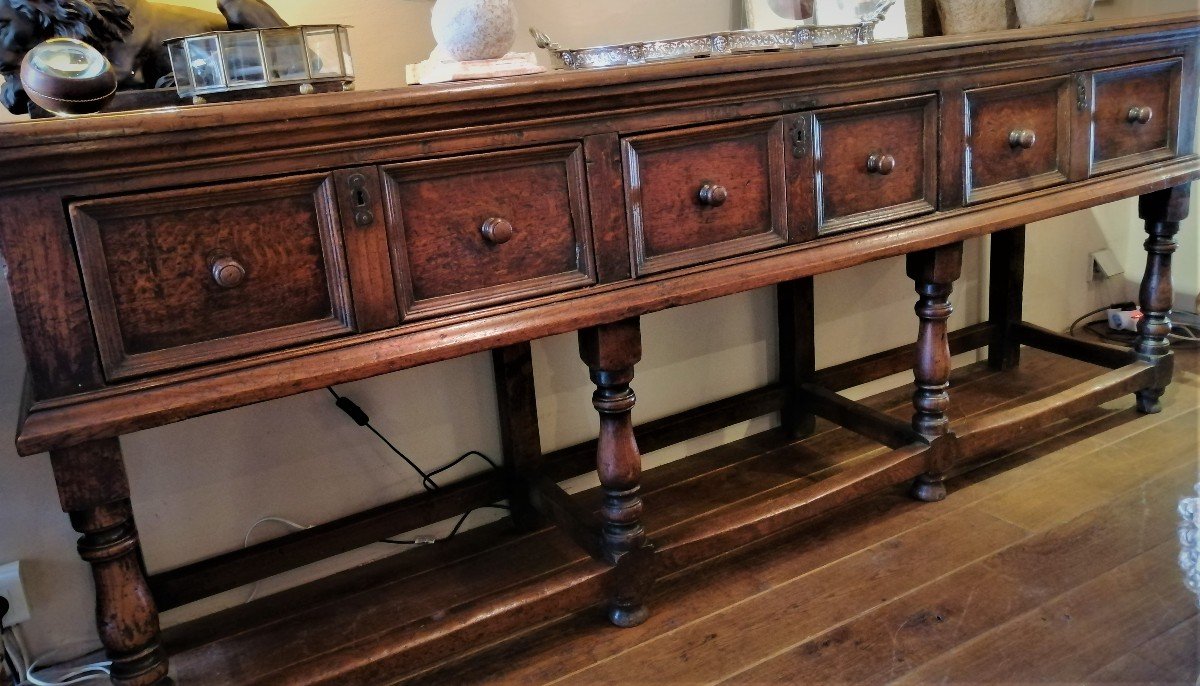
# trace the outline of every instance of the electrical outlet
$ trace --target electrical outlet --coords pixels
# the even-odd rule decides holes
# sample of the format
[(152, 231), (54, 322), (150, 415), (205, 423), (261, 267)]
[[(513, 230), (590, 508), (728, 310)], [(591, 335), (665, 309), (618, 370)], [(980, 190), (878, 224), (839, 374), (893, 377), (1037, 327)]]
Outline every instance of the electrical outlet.
[(1123, 274), (1124, 270), (1116, 256), (1111, 250), (1105, 249), (1090, 254), (1090, 267), (1091, 279), (1094, 281), (1104, 281)]
[(20, 562), (13, 562), (0, 567), (0, 595), (7, 599), (10, 605), (9, 612), (4, 616), (3, 625), (9, 627), (29, 621), (30, 617), (30, 612), (22, 581)]

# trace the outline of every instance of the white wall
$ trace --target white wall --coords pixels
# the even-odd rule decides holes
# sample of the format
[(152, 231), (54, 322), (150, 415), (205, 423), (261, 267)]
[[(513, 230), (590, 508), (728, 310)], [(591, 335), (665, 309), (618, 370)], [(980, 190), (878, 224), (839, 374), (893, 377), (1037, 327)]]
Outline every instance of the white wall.
[[(312, 393), (128, 436), (124, 441), (139, 525), (151, 570), (162, 570), (241, 546), (249, 524), (274, 514), (309, 524), (330, 520), (419, 491), (419, 481), (372, 438), (333, 408), (326, 393)], [(638, 367), (639, 422), (767, 383), (778, 373), (773, 292), (766, 289), (644, 318), (645, 362)], [(25, 560), (34, 619), (24, 628), (35, 652), (93, 637), (89, 573), (74, 554), (74, 535), (58, 506), (46, 456), (18, 459), (6, 439), (0, 442), (0, 561)], [(499, 445), (488, 356), (479, 355), (343, 387), (410, 456), (430, 469), (471, 448), (498, 455)], [(1124, 204), (1032, 227), (1029, 243), (1029, 318), (1057, 329), (1107, 297), (1087, 285), (1086, 254), (1108, 240), (1135, 273), (1141, 262), (1140, 236)], [(819, 363), (827, 366), (914, 340), (913, 285), (904, 275), (903, 260), (889, 260), (817, 279)], [(617, 0), (589, 4), (518, 0), (523, 25), (536, 25), (562, 43), (581, 45), (702, 32), (736, 26), (740, 12), (738, 0)], [(401, 86), (404, 64), (420, 59), (432, 49), (427, 0), (276, 0), (276, 5), (289, 21), (350, 23), (362, 89)], [(596, 420), (590, 406), (591, 389), (571, 335), (537, 342), (534, 347), (544, 447), (549, 450), (593, 436)], [(4, 288), (0, 310), (0, 427), (15, 427), (23, 366), (10, 300)], [(954, 327), (978, 321), (983, 316), (978, 276), (985, 245), (978, 241), (968, 244), (966, 274), (957, 287)], [(396, 551), (378, 545), (262, 584), (268, 592)], [(772, 422), (767, 418), (648, 457), (651, 465), (760, 430)], [(245, 600), (245, 589), (165, 615), (168, 624)], [(1196, 291), (1194, 243), (1180, 263), (1180, 283)], [(177, 0), (178, 4), (211, 7), (211, 0)], [(254, 540), (283, 532), (278, 528), (263, 527)], [(1195, 241), (1194, 220), (1184, 238)], [(476, 470), (474, 463), (454, 477)]]
[[(1136, 299), (1145, 264), (1144, 242), (1146, 237), (1137, 214), (1137, 199), (1131, 199), (1035, 224), (1028, 247), (1027, 296), (1033, 309), (1029, 316), (1037, 323), (1048, 326), (1059, 326), (1090, 310), (1113, 302)], [(1198, 311), (1197, 298), (1200, 293), (1200, 239), (1200, 190), (1192, 194), (1190, 214), (1179, 235), (1180, 248), (1174, 259), (1175, 310)], [(1096, 7), (1096, 18), (1103, 19), (1198, 10), (1197, 0), (1112, 0)], [(1126, 273), (1107, 284), (1095, 285), (1089, 281), (1089, 254), (1106, 247), (1113, 249)]]

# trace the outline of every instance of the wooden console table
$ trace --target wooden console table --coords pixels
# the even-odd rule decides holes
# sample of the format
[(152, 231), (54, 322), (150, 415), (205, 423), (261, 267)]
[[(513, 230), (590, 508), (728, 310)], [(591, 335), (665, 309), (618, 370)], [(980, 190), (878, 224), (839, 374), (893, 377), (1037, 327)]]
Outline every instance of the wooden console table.
[[(632, 626), (648, 616), (644, 596), (655, 578), (782, 529), (873, 490), (913, 479), (913, 496), (930, 502), (945, 497), (944, 475), (1040, 423), (1131, 393), (1143, 412), (1155, 412), (1173, 366), (1168, 344), (1171, 253), (1200, 159), (1194, 152), (1200, 19), (1192, 14), (1132, 22), (1088, 24), (707, 60), (429, 88), (324, 95), (10, 125), (0, 137), (0, 239), (29, 366), (27, 409), (16, 439), (21, 455), (49, 452), (60, 496), (94, 572), (100, 632), (119, 685), (140, 686), (165, 680), (169, 662), (160, 641), (158, 612), (507, 497), (522, 528), (546, 517), (560, 525), (599, 562), (585, 586), (544, 584), (523, 597), (506, 596), (479, 612), (562, 594), (564, 606), (607, 601), (614, 624)], [(506, 471), (180, 569), (148, 576), (141, 557), (118, 436), (196, 416), (488, 350), (496, 360)], [(893, 449), (804, 488), (691, 521), (652, 546), (642, 527), (639, 444), (655, 448), (775, 410), (796, 437), (824, 417)], [(1140, 301), (1146, 313), (1136, 351), (1079, 342), (1021, 322), (1023, 224), (1139, 194), (1150, 254)], [(779, 286), (783, 362), (781, 383), (639, 428), (635, 439), (631, 383), (641, 350), (639, 315), (767, 286)], [(814, 368), (812, 276), (902, 254), (919, 291), (917, 345), (823, 371)], [(996, 369), (1015, 366), (1024, 344), (1111, 368), (1094, 381), (1036, 403), (948, 425), (950, 354), (987, 346)], [(596, 389), (599, 441), (547, 457), (540, 450), (528, 341), (574, 330)], [(963, 240), (994, 233), (991, 321), (949, 335), (950, 291), (960, 273)], [(918, 387), (911, 424), (851, 402), (836, 391), (913, 366)], [(605, 494), (598, 516), (555, 484), (582, 460), (597, 465)], [(265, 683), (375, 683), (366, 671), (303, 663)]]

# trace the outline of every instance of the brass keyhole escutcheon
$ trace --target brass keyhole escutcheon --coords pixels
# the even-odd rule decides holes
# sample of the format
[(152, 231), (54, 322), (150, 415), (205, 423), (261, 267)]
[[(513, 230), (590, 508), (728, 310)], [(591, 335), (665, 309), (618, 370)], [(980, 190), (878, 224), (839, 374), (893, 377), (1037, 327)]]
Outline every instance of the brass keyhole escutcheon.
[(361, 228), (369, 227), (374, 223), (375, 215), (371, 208), (371, 196), (367, 189), (367, 178), (362, 174), (352, 174), (347, 181), (351, 191), (351, 202), (353, 206), (353, 211), (355, 224)]
[(808, 148), (808, 128), (810, 125), (807, 120), (802, 120), (797, 125), (792, 138), (792, 153), (795, 158), (802, 158), (806, 156)]

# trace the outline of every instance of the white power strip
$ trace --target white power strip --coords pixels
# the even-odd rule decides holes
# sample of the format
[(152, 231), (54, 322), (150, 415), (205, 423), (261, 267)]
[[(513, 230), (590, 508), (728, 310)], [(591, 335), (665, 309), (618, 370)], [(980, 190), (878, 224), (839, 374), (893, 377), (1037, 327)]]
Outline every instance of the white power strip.
[(30, 621), (30, 611), (23, 587), (21, 572), (21, 566), (18, 561), (0, 566), (0, 595), (6, 598), (10, 605), (9, 612), (4, 616), (3, 627), (9, 627)]
[(1126, 331), (1137, 332), (1139, 323), (1144, 316), (1140, 308), (1129, 310), (1110, 308), (1107, 313), (1109, 328), (1116, 331)]

